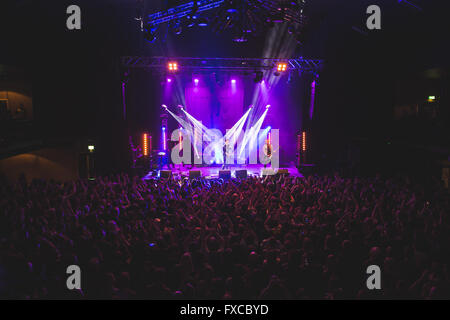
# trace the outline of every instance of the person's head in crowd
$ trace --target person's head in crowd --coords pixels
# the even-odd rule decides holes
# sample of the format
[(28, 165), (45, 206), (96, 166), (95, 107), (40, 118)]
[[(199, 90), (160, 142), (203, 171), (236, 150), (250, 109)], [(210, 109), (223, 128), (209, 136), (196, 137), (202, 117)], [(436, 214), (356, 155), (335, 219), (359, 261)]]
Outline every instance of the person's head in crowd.
[[(15, 183), (10, 183), (3, 177), (0, 184), (0, 298), (50, 298), (60, 296), (66, 280), (65, 267), (74, 263), (82, 268), (83, 288), (74, 295), (78, 298), (115, 298), (226, 299), (255, 298), (266, 299), (412, 298), (437, 299), (450, 298), (450, 285), (448, 273), (450, 242), (449, 196), (440, 185), (424, 185), (405, 178), (343, 178), (338, 175), (330, 176), (251, 178), (241, 180), (163, 179), (144, 180), (122, 174), (98, 178), (94, 181), (80, 180), (64, 183), (42, 180), (27, 181), (24, 175)], [(369, 265), (377, 265), (381, 268), (384, 291), (372, 292), (366, 288), (366, 270)]]

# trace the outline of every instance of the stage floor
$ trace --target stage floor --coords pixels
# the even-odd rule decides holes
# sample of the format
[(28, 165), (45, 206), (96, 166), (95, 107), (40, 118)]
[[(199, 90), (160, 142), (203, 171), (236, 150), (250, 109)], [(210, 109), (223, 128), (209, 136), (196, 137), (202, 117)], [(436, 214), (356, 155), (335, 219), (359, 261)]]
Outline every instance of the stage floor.
[[(167, 170), (171, 170), (174, 178), (178, 178), (189, 177), (189, 170), (197, 170), (201, 171), (202, 177), (208, 179), (219, 178), (219, 171), (222, 170), (222, 166), (194, 167), (193, 168), (189, 165), (176, 165), (172, 168), (164, 169)], [(225, 170), (231, 170), (231, 174), (234, 179), (235, 177), (235, 170), (247, 170), (248, 176), (254, 176), (261, 177), (265, 166), (258, 164), (254, 165), (250, 165), (230, 166)], [(303, 176), (294, 165), (286, 167), (282, 167), (279, 169), (287, 169), (290, 176), (295, 177), (303, 177)], [(151, 173), (150, 173), (143, 179), (151, 178)]]

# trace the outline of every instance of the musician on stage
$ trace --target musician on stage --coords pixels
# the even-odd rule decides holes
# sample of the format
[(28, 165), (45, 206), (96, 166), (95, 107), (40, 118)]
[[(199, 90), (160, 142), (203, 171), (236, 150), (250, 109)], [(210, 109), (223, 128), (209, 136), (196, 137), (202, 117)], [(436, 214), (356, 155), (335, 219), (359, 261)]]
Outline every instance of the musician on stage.
[(223, 163), (222, 170), (228, 169), (227, 160), (228, 155), (230, 155), (232, 151), (230, 148), (231, 147), (229, 139), (226, 139), (223, 148)]
[[(264, 145), (264, 151), (266, 156), (270, 159), (272, 158), (272, 147), (269, 139), (267, 139), (265, 144)], [(264, 169), (267, 168), (267, 164), (264, 164)]]

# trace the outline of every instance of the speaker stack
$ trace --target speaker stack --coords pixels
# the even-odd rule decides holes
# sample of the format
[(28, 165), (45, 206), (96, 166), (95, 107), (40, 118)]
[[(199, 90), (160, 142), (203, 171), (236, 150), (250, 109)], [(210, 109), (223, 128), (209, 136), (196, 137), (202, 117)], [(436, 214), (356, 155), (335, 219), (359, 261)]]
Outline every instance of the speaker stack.
[(172, 171), (170, 170), (161, 170), (160, 173), (160, 177), (163, 178), (170, 178), (172, 175)]
[(236, 170), (235, 172), (236, 178), (242, 179), (246, 179), (248, 175), (247, 170)]
[(277, 175), (280, 176), (280, 175), (285, 176), (289, 176), (289, 174), (288, 169), (280, 169), (277, 171)]
[(230, 179), (231, 177), (231, 171), (229, 170), (220, 170), (219, 173), (219, 178), (221, 178), (225, 180), (226, 179)]
[(264, 177), (269, 176), (273, 176), (275, 175), (275, 171), (271, 168), (264, 168), (262, 171), (262, 176)]
[(201, 176), (201, 171), (199, 170), (190, 170), (189, 173), (189, 179), (193, 179), (200, 178)]

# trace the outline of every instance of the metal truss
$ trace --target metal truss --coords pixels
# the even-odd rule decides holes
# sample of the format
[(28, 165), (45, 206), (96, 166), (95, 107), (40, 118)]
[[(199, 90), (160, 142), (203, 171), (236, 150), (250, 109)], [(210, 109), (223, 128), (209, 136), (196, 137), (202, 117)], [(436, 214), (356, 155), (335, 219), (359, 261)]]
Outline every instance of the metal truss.
[[(225, 0), (199, 0), (186, 3), (167, 10), (149, 14), (147, 21), (153, 26), (180, 19), (192, 14), (195, 12), (195, 15), (199, 13), (217, 8), (221, 6), (225, 3)], [(303, 15), (303, 11), (293, 7), (286, 7), (280, 8), (282, 2), (278, 0), (245, 0), (247, 6), (253, 10), (258, 10), (260, 13), (262, 9), (267, 15), (277, 15), (282, 14), (283, 18), (282, 20), (291, 22), (302, 23), (304, 22)], [(302, 0), (303, 5), (306, 0)]]
[(224, 3), (224, 0), (198, 0), (194, 2), (194, 1), (163, 11), (148, 15), (148, 22), (154, 26), (174, 20), (179, 19), (185, 17), (190, 14), (194, 8), (195, 2), (197, 2), (198, 8), (195, 13), (198, 13), (216, 8), (220, 6)]
[(169, 62), (177, 62), (179, 70), (179, 72), (188, 71), (192, 72), (213, 71), (253, 72), (271, 70), (275, 68), (277, 63), (281, 62), (288, 63), (288, 70), (298, 70), (304, 72), (311, 72), (316, 73), (320, 71), (323, 65), (323, 61), (316, 59), (306, 59), (302, 57), (292, 59), (270, 58), (199, 58), (177, 57), (170, 58), (166, 57), (151, 57), (129, 56), (121, 57), (122, 67), (133, 68), (144, 68), (160, 70), (167, 70), (167, 66)]

